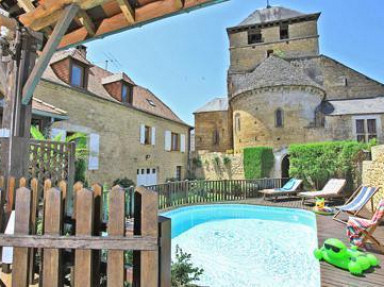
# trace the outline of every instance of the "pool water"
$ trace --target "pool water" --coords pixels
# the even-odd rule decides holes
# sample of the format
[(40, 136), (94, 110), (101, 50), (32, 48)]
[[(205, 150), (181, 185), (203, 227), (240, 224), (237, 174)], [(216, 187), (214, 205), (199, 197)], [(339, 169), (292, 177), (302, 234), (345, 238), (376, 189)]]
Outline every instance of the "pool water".
[(313, 250), (318, 247), (315, 214), (301, 210), (260, 206), (235, 204), (221, 204), (185, 207), (161, 214), (172, 219), (172, 258), (175, 258), (176, 244), (185, 252), (192, 254), (191, 260), (195, 266), (205, 269), (197, 285), (201, 286), (222, 287), (236, 286), (241, 287), (296, 286), (316, 287), (320, 286), (320, 269), (318, 261), (313, 257)]

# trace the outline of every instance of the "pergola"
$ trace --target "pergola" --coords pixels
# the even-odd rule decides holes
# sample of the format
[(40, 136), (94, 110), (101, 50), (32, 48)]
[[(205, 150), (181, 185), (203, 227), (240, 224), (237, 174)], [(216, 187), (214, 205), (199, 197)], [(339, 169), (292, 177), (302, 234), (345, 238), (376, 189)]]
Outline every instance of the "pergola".
[(18, 177), (26, 175), (28, 166), (28, 144), (30, 136), (31, 112), (31, 100), (36, 87), (53, 54), (59, 49), (65, 49), (95, 39), (100, 38), (149, 23), (160, 19), (221, 2), (227, 0), (0, 0), (0, 43), (1, 47), (0, 82), (4, 99), (4, 109), (2, 127), (0, 131), (1, 147), (1, 169), (6, 177), (10, 175)]

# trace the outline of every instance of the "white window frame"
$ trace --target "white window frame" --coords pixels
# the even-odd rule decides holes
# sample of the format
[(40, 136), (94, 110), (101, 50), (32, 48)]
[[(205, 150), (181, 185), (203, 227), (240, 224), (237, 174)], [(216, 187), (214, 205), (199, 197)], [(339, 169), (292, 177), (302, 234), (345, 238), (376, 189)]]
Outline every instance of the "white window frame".
[(376, 133), (377, 139), (381, 138), (382, 127), (380, 115), (364, 115), (362, 116), (353, 116), (352, 119), (352, 129), (355, 140), (357, 140), (357, 136), (358, 136), (356, 128), (356, 120), (364, 120), (365, 140), (365, 142), (368, 142), (368, 138), (369, 134), (368, 133), (367, 120), (373, 119), (376, 120)]

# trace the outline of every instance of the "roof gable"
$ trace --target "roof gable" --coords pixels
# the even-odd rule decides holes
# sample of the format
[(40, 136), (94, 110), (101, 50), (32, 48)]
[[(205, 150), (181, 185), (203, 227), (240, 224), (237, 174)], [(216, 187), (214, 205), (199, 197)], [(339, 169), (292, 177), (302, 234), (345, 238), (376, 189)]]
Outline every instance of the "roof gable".
[(261, 9), (255, 11), (239, 24), (238, 26), (255, 25), (270, 22), (280, 21), (298, 17), (306, 15), (303, 13), (283, 7), (279, 6), (273, 6), (273, 7)]
[(195, 114), (207, 112), (211, 112), (228, 111), (228, 99), (226, 98), (215, 98), (194, 112)]

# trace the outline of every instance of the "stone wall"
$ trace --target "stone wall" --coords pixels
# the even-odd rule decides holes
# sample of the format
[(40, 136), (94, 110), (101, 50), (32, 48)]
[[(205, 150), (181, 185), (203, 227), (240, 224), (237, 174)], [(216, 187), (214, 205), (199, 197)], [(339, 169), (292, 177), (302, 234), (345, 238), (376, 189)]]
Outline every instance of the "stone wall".
[[(117, 178), (126, 176), (136, 182), (137, 170), (157, 168), (158, 183), (164, 182), (168, 178), (174, 178), (176, 174), (176, 166), (182, 166), (182, 178), (187, 170), (188, 156), (189, 127), (185, 125), (157, 117), (133, 108), (128, 107), (122, 104), (95, 97), (95, 96), (70, 88), (44, 81), (41, 81), (35, 93), (38, 98), (67, 111), (69, 116), (69, 121), (55, 122), (54, 127), (72, 132), (97, 133), (100, 137), (99, 169), (86, 172), (90, 182), (105, 182), (110, 183)], [(165, 150), (165, 134), (167, 130), (176, 133), (186, 135), (186, 152), (175, 151), (169, 152)], [(156, 128), (156, 138), (155, 145), (145, 145), (140, 143), (140, 125), (146, 125)]]
[[(240, 130), (234, 129), (234, 148), (235, 152), (240, 152), (243, 148), (255, 146), (267, 146), (275, 148), (283, 148), (293, 143), (299, 143), (310, 142), (330, 139), (324, 134), (325, 128), (312, 128), (315, 120), (315, 110), (322, 100), (322, 95), (316, 91), (310, 88), (296, 89), (298, 88), (282, 88), (278, 87), (269, 89), (259, 93), (248, 92), (241, 95), (237, 96), (231, 101), (234, 115), (239, 115), (241, 124)], [(283, 127), (276, 127), (275, 112), (278, 108), (283, 110)]]
[[(201, 167), (197, 167), (196, 165), (192, 164), (193, 169), (194, 167), (195, 176), (200, 179), (211, 180), (227, 180), (225, 179), (239, 180), (244, 179), (243, 157), (242, 153), (235, 154), (231, 154), (216, 152), (208, 152), (201, 151), (194, 153), (193, 158), (200, 160)], [(196, 162), (193, 159), (192, 162)]]
[(364, 161), (363, 164), (362, 183), (368, 185), (376, 186), (380, 187), (380, 191), (376, 195), (374, 198), (375, 205), (377, 205), (379, 201), (384, 197), (384, 145), (380, 145), (372, 148), (372, 161)]
[(263, 39), (263, 43), (248, 44), (248, 31), (233, 32), (229, 33), (231, 62), (230, 71), (248, 71), (252, 69), (266, 58), (268, 50), (279, 51), (283, 52), (284, 56), (287, 57), (311, 56), (318, 55), (319, 49), (317, 25), (317, 21), (316, 20), (289, 24), (289, 39), (285, 40), (280, 40), (280, 26), (275, 26), (262, 28), (261, 31)]
[(223, 152), (233, 149), (232, 138), (232, 116), (229, 111), (224, 111), (222, 112), (207, 112), (195, 114), (195, 149), (198, 150), (214, 151)]

